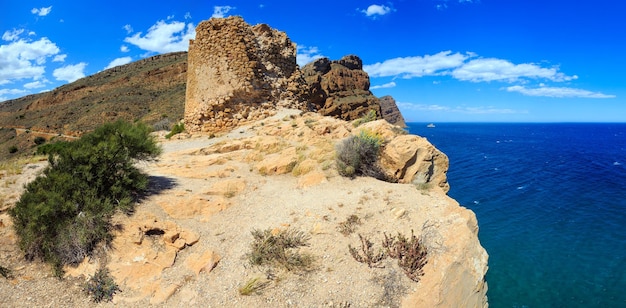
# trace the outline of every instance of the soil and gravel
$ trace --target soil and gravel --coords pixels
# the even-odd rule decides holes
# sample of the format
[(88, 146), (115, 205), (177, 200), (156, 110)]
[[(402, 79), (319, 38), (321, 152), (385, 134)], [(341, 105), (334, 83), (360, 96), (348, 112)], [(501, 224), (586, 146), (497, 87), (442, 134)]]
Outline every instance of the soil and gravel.
[[(384, 260), (381, 268), (370, 268), (365, 264), (359, 263), (350, 255), (348, 246), (360, 247), (359, 234), (371, 239), (378, 250), (384, 234), (410, 234), (412, 230), (426, 238), (432, 257), (443, 251), (440, 235), (432, 228), (422, 229), (426, 225), (441, 224), (450, 202), (437, 191), (419, 189), (410, 184), (392, 184), (369, 178), (350, 179), (339, 176), (332, 165), (333, 147), (297, 143), (286, 134), (278, 135), (286, 141), (286, 146), (305, 150), (304, 156), (315, 156), (319, 165), (313, 172), (324, 175), (306, 180), (306, 175), (290, 173), (275, 175), (258, 169), (259, 163), (271, 152), (251, 147), (218, 153), (224, 145), (247, 140), (271, 132), (302, 129), (299, 111), (283, 110), (271, 118), (239, 128), (218, 137), (199, 134), (191, 136), (182, 135), (171, 140), (159, 137), (164, 153), (158, 161), (139, 164), (141, 168), (151, 176), (153, 193), (139, 204), (132, 217), (117, 216), (113, 219), (119, 224), (127, 224), (134, 219), (149, 217), (174, 223), (182, 229), (190, 230), (199, 236), (198, 242), (177, 251), (173, 265), (164, 268), (158, 277), (147, 277), (139, 283), (157, 284), (163, 289), (172, 290), (161, 300), (155, 300), (155, 295), (142, 292), (141, 286), (118, 281), (122, 291), (109, 303), (93, 303), (81, 290), (87, 275), (55, 279), (47, 266), (38, 262), (25, 262), (16, 244), (7, 210), (18, 198), (23, 185), (34, 178), (45, 165), (45, 160), (25, 165), (21, 172), (5, 173), (0, 180), (0, 195), (3, 199), (0, 209), (0, 265), (11, 269), (13, 276), (10, 280), (0, 277), (0, 307), (107, 307), (112, 306), (135, 307), (157, 306), (222, 307), (393, 307), (400, 305), (402, 298), (415, 291), (418, 284), (405, 276), (394, 260)], [(299, 252), (311, 255), (314, 260), (312, 267), (302, 271), (289, 271), (274, 267), (252, 266), (246, 257), (253, 239), (250, 231), (255, 230), (280, 230), (291, 229), (303, 231), (311, 240)], [(222, 257), (210, 272), (195, 273), (186, 265), (189, 259), (210, 251)], [(262, 282), (263, 288), (249, 296), (241, 295), (239, 289), (252, 279)], [(353, 214), (362, 222), (354, 226), (355, 232), (345, 235), (339, 226)], [(220, 183), (236, 183), (225, 191), (216, 190)], [(199, 204), (197, 215), (191, 215), (185, 210)], [(202, 208), (203, 201), (216, 208)]]

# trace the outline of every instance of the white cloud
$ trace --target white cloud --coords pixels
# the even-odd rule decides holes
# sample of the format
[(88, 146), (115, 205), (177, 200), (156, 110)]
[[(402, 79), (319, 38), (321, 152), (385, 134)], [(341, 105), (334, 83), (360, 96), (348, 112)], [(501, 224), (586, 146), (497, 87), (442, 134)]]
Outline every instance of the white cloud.
[(368, 17), (376, 18), (378, 16), (382, 16), (390, 13), (393, 10), (389, 7), (384, 5), (376, 5), (374, 4), (369, 6), (366, 10), (362, 10), (360, 11)]
[(0, 95), (7, 95), (5, 94), (16, 95), (21, 94), (26, 92), (25, 90), (17, 89), (0, 89)]
[(129, 57), (120, 57), (122, 58), (117, 58), (110, 62), (105, 69), (105, 70), (110, 68), (118, 66), (127, 64), (131, 62), (133, 58)]
[(122, 29), (124, 29), (127, 33), (128, 34), (132, 33), (134, 31), (131, 25), (129, 24), (127, 24), (123, 26)]
[(364, 65), (363, 69), (372, 77), (400, 76), (403, 78), (410, 78), (445, 74), (449, 70), (461, 66), (469, 56), (458, 53), (453, 53), (450, 51), (443, 51), (434, 55), (430, 55), (390, 59), (383, 62), (369, 65)]
[(54, 70), (53, 75), (57, 80), (61, 81), (65, 81), (72, 82), (85, 76), (84, 72), (85, 66), (86, 68), (87, 63), (82, 62), (74, 65), (68, 65)]
[(538, 88), (529, 88), (522, 86), (517, 85), (505, 88), (509, 92), (518, 92), (524, 95), (529, 96), (540, 96), (544, 97), (565, 98), (615, 98), (615, 95), (608, 95), (598, 92), (594, 92), (586, 90), (573, 88), (563, 87), (547, 87), (543, 86)]
[(322, 55), (317, 47), (313, 47), (301, 46), (297, 46), (296, 60), (297, 64), (301, 67), (320, 58), (321, 58), (325, 57)]
[(65, 54), (59, 54), (61, 55), (56, 55), (53, 59), (52, 61), (55, 62), (64, 62), (66, 57), (68, 56)]
[(13, 38), (12, 35), (8, 35), (13, 41), (7, 45), (0, 45), (0, 85), (5, 84), (22, 79), (30, 79), (37, 80), (42, 77), (45, 71), (44, 65), (47, 58), (58, 54), (60, 50), (56, 45), (47, 38), (42, 38), (36, 41), (28, 41), (24, 39)]
[(530, 78), (534, 79), (541, 78), (559, 82), (572, 80), (579, 78), (576, 76), (568, 76), (558, 71), (558, 68), (544, 68), (532, 63), (514, 64), (506, 60), (491, 58), (485, 59), (475, 59), (468, 62), (459, 67), (452, 72), (452, 76), (460, 80), (475, 82), (503, 81), (508, 82), (512, 82), (517, 81), (523, 78)]
[(386, 88), (392, 88), (396, 86), (396, 83), (392, 81), (393, 82), (385, 83), (387, 84), (378, 85), (370, 87), (370, 90)]
[(517, 110), (505, 108), (498, 108), (491, 106), (480, 106), (476, 107), (462, 106), (456, 106), (452, 107), (434, 104), (419, 104), (404, 102), (397, 102), (398, 107), (401, 109), (414, 111), (427, 112), (447, 112), (452, 113), (475, 114), (512, 114), (529, 113), (525, 110)]
[(129, 46), (123, 45), (120, 47), (120, 51), (125, 53), (130, 51), (131, 50), (127, 47)]
[(147, 51), (159, 53), (163, 53), (188, 50), (189, 40), (195, 38), (195, 26), (191, 23), (187, 24), (183, 22), (173, 21), (169, 23), (162, 20), (149, 28), (144, 37), (142, 31), (130, 37), (126, 37), (124, 41)]
[(187, 20), (192, 18), (191, 14), (190, 12), (186, 12), (185, 16), (184, 14), (184, 19)]
[(14, 41), (18, 39), (21, 34), (26, 30), (22, 29), (14, 29), (11, 31), (5, 31), (5, 32), (2, 37), (3, 40), (8, 41)]
[(35, 8), (34, 7), (31, 11), (32, 14), (35, 14), (39, 16), (44, 16), (48, 15), (51, 11), (52, 10), (52, 6), (49, 7)]
[(32, 89), (41, 88), (45, 87), (48, 82), (49, 81), (44, 78), (42, 81), (35, 81), (28, 83), (24, 84), (23, 87), (27, 89)]
[(214, 6), (214, 11), (212, 16), (210, 17), (215, 18), (224, 18), (227, 13), (232, 10), (236, 9), (236, 7), (226, 6)]

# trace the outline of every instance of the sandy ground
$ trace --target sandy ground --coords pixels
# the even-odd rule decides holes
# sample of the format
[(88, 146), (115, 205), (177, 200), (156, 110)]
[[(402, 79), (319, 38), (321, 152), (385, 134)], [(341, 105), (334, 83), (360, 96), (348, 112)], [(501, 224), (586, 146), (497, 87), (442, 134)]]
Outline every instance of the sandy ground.
[[(205, 135), (197, 135), (177, 140), (161, 140), (164, 155), (156, 162), (140, 163), (140, 167), (151, 176), (153, 194), (139, 205), (133, 217), (115, 216), (116, 223), (129, 224), (134, 219), (149, 217), (174, 223), (178, 228), (191, 231), (200, 237), (196, 244), (186, 246), (176, 253), (174, 262), (155, 277), (142, 278), (139, 284), (156, 284), (162, 289), (170, 289), (162, 300), (155, 300), (155, 294), (146, 296), (139, 285), (120, 280), (121, 293), (116, 294), (113, 302), (96, 304), (80, 291), (84, 276), (55, 279), (45, 264), (25, 262), (15, 244), (6, 210), (19, 196), (21, 186), (35, 176), (46, 162), (26, 166), (22, 174), (6, 176), (0, 181), (4, 205), (0, 214), (3, 223), (0, 229), (0, 265), (13, 269), (14, 279), (0, 278), (0, 307), (75, 307), (114, 306), (143, 307), (147, 306), (236, 307), (398, 307), (402, 298), (416, 290), (417, 283), (407, 278), (394, 260), (388, 259), (382, 263), (383, 268), (371, 268), (354, 260), (347, 249), (349, 245), (360, 247), (358, 234), (370, 238), (378, 249), (384, 233), (410, 235), (411, 230), (424, 236), (433, 256), (444, 250), (438, 231), (423, 226), (442, 223), (451, 203), (438, 192), (420, 190), (409, 184), (392, 184), (369, 178), (348, 179), (338, 176), (334, 167), (315, 170), (324, 177), (305, 182), (306, 175), (295, 176), (293, 172), (277, 175), (266, 175), (258, 169), (260, 162), (271, 154), (256, 149), (245, 149), (215, 154), (215, 149), (238, 140), (248, 140), (271, 128), (296, 129), (285, 118), (300, 112), (285, 110), (269, 119), (236, 129), (225, 135), (213, 138)], [(251, 230), (301, 230), (310, 238), (309, 245), (299, 250), (314, 257), (313, 267), (307, 271), (290, 271), (274, 268), (251, 266), (246, 257), (253, 240)], [(188, 262), (209, 251), (222, 257), (212, 271), (196, 273), (188, 267)], [(266, 284), (258, 293), (243, 296), (238, 289), (253, 278)], [(361, 223), (352, 234), (343, 235), (338, 228), (351, 215), (359, 216)], [(305, 156), (320, 156), (313, 145), (308, 145)], [(285, 137), (287, 146), (302, 146)], [(111, 258), (110, 262), (130, 262)]]

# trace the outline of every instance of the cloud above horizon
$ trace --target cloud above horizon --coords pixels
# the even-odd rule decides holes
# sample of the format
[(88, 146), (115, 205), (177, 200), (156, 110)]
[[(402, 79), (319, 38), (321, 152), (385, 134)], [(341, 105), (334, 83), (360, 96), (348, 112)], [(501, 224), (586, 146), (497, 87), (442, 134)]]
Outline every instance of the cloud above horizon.
[[(394, 58), (368, 65), (364, 65), (363, 69), (372, 77), (388, 77), (409, 79), (418, 77), (437, 76), (449, 76), (460, 81), (467, 81), (475, 83), (486, 82), (496, 82), (525, 84), (532, 81), (570, 82), (578, 79), (578, 75), (567, 75), (559, 70), (559, 66), (546, 67), (533, 63), (526, 63), (516, 64), (504, 59), (490, 58), (480, 58), (477, 54), (470, 52), (464, 54), (447, 51), (443, 51), (433, 55)], [(529, 88), (519, 85), (506, 88), (507, 92), (517, 92), (527, 96), (538, 96), (555, 97), (614, 98), (615, 96), (579, 89), (564, 87), (549, 87)]]
[(453, 107), (434, 104), (417, 104), (405, 102), (397, 102), (398, 107), (401, 109), (424, 112), (450, 112), (468, 114), (524, 114), (529, 112), (526, 110), (518, 110), (506, 108), (497, 108), (493, 106), (480, 106), (476, 107), (462, 106), (457, 106)]
[(50, 7), (33, 8), (31, 11), (31, 13), (39, 16), (46, 16), (51, 12), (52, 8), (52, 6), (48, 6)]
[[(38, 80), (43, 77), (45, 70), (45, 64), (48, 58), (59, 55), (60, 50), (58, 46), (47, 38), (44, 37), (34, 41), (26, 38), (19, 38), (24, 31), (23, 29), (15, 29), (11, 31), (6, 31), (1, 38), (9, 43), (5, 45), (0, 45), (0, 85), (11, 83), (18, 80), (27, 79)], [(56, 56), (53, 60), (57, 60)]]
[(387, 83), (380, 85), (371, 86), (370, 89), (371, 90), (387, 88), (391, 88), (396, 87), (396, 83), (392, 81), (392, 82)]
[(384, 5), (379, 5), (373, 4), (368, 7), (368, 8), (364, 10), (360, 10), (361, 13), (365, 14), (365, 16), (375, 19), (377, 17), (386, 15), (392, 12), (393, 10), (392, 8)]
[(123, 41), (136, 46), (143, 50), (156, 53), (165, 53), (179, 51), (187, 51), (189, 46), (189, 40), (195, 38), (195, 27), (192, 22), (188, 24), (184, 22), (175, 21), (167, 22), (165, 20), (161, 20), (150, 27), (145, 35), (140, 31), (132, 36), (125, 38)]
[(321, 58), (325, 57), (322, 55), (317, 47), (311, 46), (297, 45), (296, 59), (296, 63), (301, 67), (320, 58)]
[(67, 65), (63, 67), (54, 70), (53, 75), (57, 80), (62, 81), (72, 82), (78, 79), (85, 77), (84, 71), (87, 65), (84, 61), (74, 65)]
[(132, 60), (133, 59), (129, 56), (125, 57), (117, 58), (110, 62), (104, 69), (104, 70), (118, 66), (127, 64), (131, 62)]
[(529, 88), (522, 86), (516, 85), (518, 86), (512, 86), (505, 88), (509, 92), (517, 92), (527, 96), (539, 96), (543, 97), (564, 98), (615, 98), (615, 95), (608, 95), (598, 92), (594, 92), (586, 90), (566, 87), (547, 87)]
[(236, 9), (236, 7), (228, 6), (214, 6), (214, 11), (211, 17), (212, 18), (224, 18), (229, 11)]
[(433, 55), (395, 58), (372, 64), (363, 66), (364, 71), (368, 73), (370, 77), (388, 77), (390, 76), (408, 79), (416, 77), (433, 76), (449, 73), (449, 70), (461, 66), (470, 56), (466, 54), (454, 53), (450, 51), (443, 51)]

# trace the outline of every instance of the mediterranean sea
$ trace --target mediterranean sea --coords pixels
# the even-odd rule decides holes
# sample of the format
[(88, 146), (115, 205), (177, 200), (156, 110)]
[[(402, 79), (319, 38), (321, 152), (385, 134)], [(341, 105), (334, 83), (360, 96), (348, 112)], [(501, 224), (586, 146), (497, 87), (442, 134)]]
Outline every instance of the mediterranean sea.
[(561, 123), (557, 124), (500, 124), (436, 123), (436, 127), (428, 129), (426, 123), (408, 123), (410, 133), (425, 137), (450, 158), (448, 178), (451, 188), (448, 194), (462, 205), (476, 212), (479, 225), (479, 238), (489, 255), (489, 269), (487, 275), (489, 307), (626, 307), (626, 123), (614, 124)]

